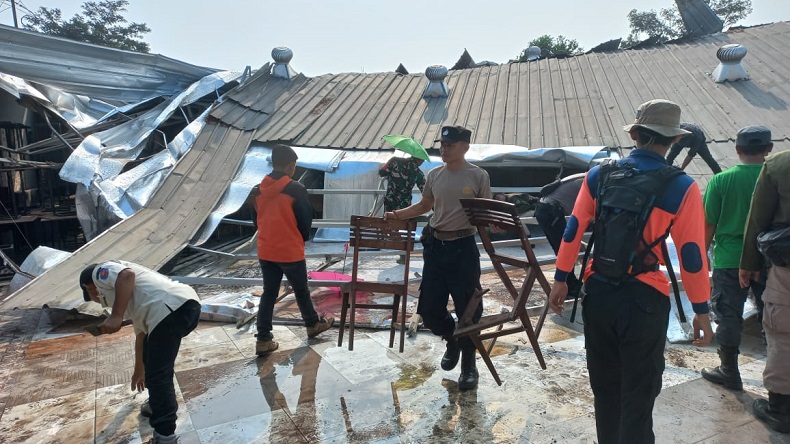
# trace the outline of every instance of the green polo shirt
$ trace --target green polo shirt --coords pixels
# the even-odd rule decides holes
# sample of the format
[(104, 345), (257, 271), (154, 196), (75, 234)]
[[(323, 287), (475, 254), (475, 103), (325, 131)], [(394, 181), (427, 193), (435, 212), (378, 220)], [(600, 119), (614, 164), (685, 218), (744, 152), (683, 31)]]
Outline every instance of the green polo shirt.
[(707, 185), (704, 197), (704, 203), (706, 223), (716, 225), (714, 237), (715, 243), (713, 252), (714, 256), (713, 266), (717, 269), (730, 268), (739, 268), (743, 244), (744, 229), (750, 206), (753, 191), (763, 164), (741, 164), (728, 169), (714, 176)]

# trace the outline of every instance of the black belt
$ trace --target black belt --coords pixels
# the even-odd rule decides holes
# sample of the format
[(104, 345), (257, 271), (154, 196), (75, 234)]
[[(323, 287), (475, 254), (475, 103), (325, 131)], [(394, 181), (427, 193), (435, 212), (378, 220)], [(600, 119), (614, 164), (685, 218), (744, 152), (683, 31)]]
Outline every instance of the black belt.
[(446, 241), (450, 241), (474, 235), (478, 231), (474, 228), (467, 229), (450, 231), (445, 231), (434, 229), (434, 237), (439, 240)]

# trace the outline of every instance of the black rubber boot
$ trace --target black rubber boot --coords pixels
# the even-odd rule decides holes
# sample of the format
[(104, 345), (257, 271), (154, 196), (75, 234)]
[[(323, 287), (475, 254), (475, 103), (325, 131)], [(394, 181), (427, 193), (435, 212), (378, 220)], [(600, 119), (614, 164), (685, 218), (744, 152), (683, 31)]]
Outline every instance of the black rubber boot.
[(764, 422), (773, 430), (783, 433), (790, 433), (790, 395), (785, 395), (769, 392), (769, 400), (761, 399), (755, 400), (753, 407), (754, 413), (756, 417)]
[(702, 368), (701, 373), (703, 378), (711, 382), (733, 390), (743, 390), (743, 386), (738, 367), (738, 357), (739, 351), (738, 347), (726, 346), (720, 346), (718, 352), (720, 359), (721, 365), (714, 368)]
[(470, 390), (476, 388), (478, 384), (479, 375), (476, 366), (476, 349), (462, 349), (461, 366), (461, 373), (458, 381), (459, 389), (462, 390)]
[(446, 350), (441, 361), (441, 368), (446, 371), (454, 369), (458, 363), (461, 350), (458, 345), (456, 340), (452, 337), (443, 337), (447, 341)]

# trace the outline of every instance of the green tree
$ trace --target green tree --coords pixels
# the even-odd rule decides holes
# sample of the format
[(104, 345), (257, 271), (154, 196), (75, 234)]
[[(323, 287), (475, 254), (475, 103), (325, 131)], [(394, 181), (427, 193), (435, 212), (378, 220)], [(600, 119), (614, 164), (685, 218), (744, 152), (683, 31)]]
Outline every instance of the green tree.
[(753, 12), (751, 0), (706, 0), (711, 8), (724, 22), (724, 26), (729, 26), (734, 24), (743, 19)]
[(87, 1), (81, 6), (83, 14), (75, 14), (70, 20), (64, 20), (60, 9), (41, 7), (34, 13), (24, 16), (22, 22), (25, 29), (65, 38), (109, 47), (146, 53), (150, 51), (150, 46), (142, 40), (142, 35), (152, 31), (145, 23), (129, 23), (123, 15), (129, 2), (125, 0), (104, 0), (99, 2)]
[[(652, 39), (663, 42), (682, 37), (688, 34), (676, 5), (661, 9), (658, 13), (654, 10), (646, 11), (638, 11), (634, 9), (629, 12), (628, 17), (631, 32), (623, 43), (623, 47), (630, 47), (646, 39)], [(722, 20), (725, 26), (729, 26), (748, 16), (752, 11), (751, 0), (705, 0), (711, 8)]]
[[(583, 48), (579, 45), (577, 40), (567, 38), (561, 34), (556, 37), (546, 34), (530, 41), (527, 46), (529, 47), (534, 46), (541, 48), (541, 57), (548, 57), (567, 56), (579, 54), (583, 52)], [(527, 61), (527, 49), (525, 48), (518, 56), (517, 61)]]

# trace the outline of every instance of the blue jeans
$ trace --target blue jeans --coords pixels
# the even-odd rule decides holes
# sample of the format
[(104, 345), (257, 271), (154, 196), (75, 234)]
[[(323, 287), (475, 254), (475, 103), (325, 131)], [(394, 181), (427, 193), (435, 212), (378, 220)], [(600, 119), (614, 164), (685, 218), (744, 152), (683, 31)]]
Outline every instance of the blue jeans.
[(257, 337), (259, 341), (273, 340), (272, 326), (273, 311), (279, 292), (283, 275), (285, 275), (293, 290), (299, 310), (307, 327), (312, 327), (319, 321), (319, 317), (314, 308), (309, 291), (305, 260), (294, 262), (284, 263), (259, 260), (263, 276), (263, 284), (264, 288), (257, 317)]
[(162, 435), (171, 435), (175, 432), (178, 407), (173, 380), (174, 374), (174, 364), (181, 344), (181, 340), (197, 326), (202, 306), (197, 301), (189, 300), (162, 320), (145, 338), (143, 344), (143, 358), (145, 373), (145, 381), (149, 394), (149, 402), (152, 412), (149, 422), (156, 432)]
[[(741, 288), (738, 277), (738, 269), (730, 268), (713, 270), (713, 289), (711, 299), (711, 307), (718, 320), (718, 324), (715, 335), (719, 345), (731, 347), (739, 347), (741, 340), (741, 334), (743, 319), (743, 311), (749, 288)], [(760, 320), (763, 307), (762, 294), (765, 289), (766, 271), (761, 271), (759, 281), (752, 281), (750, 287), (754, 295)]]

